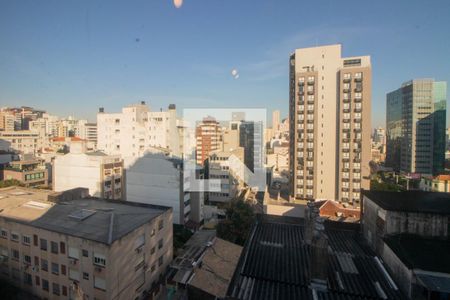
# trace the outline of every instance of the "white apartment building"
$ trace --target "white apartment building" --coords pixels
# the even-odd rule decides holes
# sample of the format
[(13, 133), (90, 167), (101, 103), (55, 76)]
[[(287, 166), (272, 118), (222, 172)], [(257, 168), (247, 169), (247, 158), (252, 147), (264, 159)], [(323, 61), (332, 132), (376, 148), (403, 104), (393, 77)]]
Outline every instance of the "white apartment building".
[(49, 140), (47, 136), (40, 134), (38, 131), (23, 130), (19, 131), (0, 131), (0, 150), (9, 151), (13, 151), (25, 154), (37, 154), (39, 150), (45, 147), (49, 147)]
[[(156, 205), (168, 206), (172, 208), (173, 212), (173, 223), (184, 225), (189, 221), (191, 212), (191, 193), (187, 190), (189, 182), (188, 178), (184, 179), (183, 170), (182, 166), (183, 162), (181, 159), (168, 156), (164, 153), (158, 152), (153, 153), (147, 152), (142, 156), (130, 162), (128, 169), (126, 171), (126, 201), (138, 202)], [(198, 209), (203, 208), (197, 205)]]
[(133, 158), (141, 157), (146, 151), (152, 147), (159, 147), (171, 151), (172, 155), (178, 157), (182, 157), (182, 122), (177, 118), (175, 105), (171, 104), (167, 111), (151, 111), (143, 100), (141, 103), (124, 107), (120, 113), (105, 113), (103, 108), (100, 108), (97, 118), (97, 149), (111, 155), (115, 155), (119, 154), (124, 158), (126, 168), (129, 164), (128, 161), (132, 161)]
[(56, 156), (53, 163), (53, 169), (52, 173), (53, 179), (53, 190), (58, 192), (79, 187), (88, 188), (90, 196), (106, 199), (122, 199), (124, 182), (123, 181), (123, 161), (119, 155), (107, 155), (101, 151), (89, 152), (86, 151), (86, 146), (84, 141), (72, 142), (70, 148), (70, 153), (60, 156)]
[[(220, 203), (227, 202), (236, 197), (243, 185), (244, 177), (244, 148), (239, 147), (231, 151), (225, 151), (217, 150), (210, 153), (208, 160), (208, 170), (207, 170), (209, 182), (209, 186), (208, 199), (210, 203)], [(212, 180), (217, 181), (213, 183)]]
[(70, 191), (56, 194), (50, 191), (13, 187), (0, 190), (0, 278), (41, 299), (124, 299), (145, 299), (158, 296), (155, 290), (159, 287), (160, 278), (166, 271), (172, 260), (172, 214), (170, 208), (165, 207), (90, 198), (82, 198), (82, 192)]
[(296, 49), (290, 58), (290, 159), (291, 195), (297, 199), (329, 199), (352, 203), (359, 207), (360, 190), (369, 188), (369, 174), (371, 122), (371, 65), (369, 56), (342, 58), (340, 44), (327, 46)]

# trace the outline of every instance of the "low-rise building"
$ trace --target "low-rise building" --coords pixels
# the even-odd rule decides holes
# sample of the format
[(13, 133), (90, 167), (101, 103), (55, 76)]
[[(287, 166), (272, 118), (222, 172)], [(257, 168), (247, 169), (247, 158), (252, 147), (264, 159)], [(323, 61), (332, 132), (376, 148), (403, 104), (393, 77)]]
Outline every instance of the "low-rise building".
[(88, 188), (90, 196), (107, 199), (122, 199), (123, 195), (123, 161), (119, 155), (107, 155), (100, 151), (89, 152), (85, 150), (85, 144), (83, 141), (71, 142), (70, 153), (60, 156), (55, 157), (53, 164), (53, 187), (54, 191), (62, 191), (78, 187)]
[(44, 161), (40, 159), (35, 158), (33, 159), (26, 159), (22, 160), (12, 161), (4, 168), (3, 173), (3, 180), (10, 180), (12, 179), (17, 180), (27, 187), (38, 186), (48, 186), (48, 172), (45, 167)]
[(383, 260), (387, 265), (390, 272), (402, 291), (411, 299), (448, 299), (450, 295), (450, 256), (448, 255), (450, 248), (449, 232), (450, 228), (450, 194), (444, 193), (416, 191), (398, 192), (385, 192), (365, 191), (363, 195), (363, 215), (362, 220), (364, 236), (369, 244)]
[(71, 191), (55, 194), (49, 191), (13, 187), (0, 190), (0, 278), (8, 281), (26, 291), (42, 299), (141, 299), (152, 295), (153, 291), (172, 259), (172, 209), (167, 207), (92, 198), (80, 198), (84, 191), (77, 195)]
[(22, 130), (20, 131), (0, 131), (0, 140), (3, 140), (4, 142), (0, 144), (1, 150), (10, 151), (10, 150), (25, 154), (37, 154), (39, 150), (49, 145), (49, 140), (47, 136), (41, 134), (38, 131)]
[(422, 176), (420, 184), (420, 189), (423, 191), (442, 192), (446, 192), (446, 193), (450, 192), (450, 175), (439, 175), (435, 176)]

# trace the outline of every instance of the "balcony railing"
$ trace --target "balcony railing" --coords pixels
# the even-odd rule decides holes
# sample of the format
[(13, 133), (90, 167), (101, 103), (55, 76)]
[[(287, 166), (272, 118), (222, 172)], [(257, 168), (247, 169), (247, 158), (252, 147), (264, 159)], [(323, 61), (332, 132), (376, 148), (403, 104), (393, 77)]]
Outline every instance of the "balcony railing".
[(343, 78), (343, 82), (346, 83), (350, 83), (351, 82), (351, 78)]
[(351, 99), (349, 98), (346, 99), (345, 97), (343, 100), (343, 103), (350, 103)]
[(362, 102), (362, 98), (355, 98), (354, 101), (355, 103), (359, 103)]

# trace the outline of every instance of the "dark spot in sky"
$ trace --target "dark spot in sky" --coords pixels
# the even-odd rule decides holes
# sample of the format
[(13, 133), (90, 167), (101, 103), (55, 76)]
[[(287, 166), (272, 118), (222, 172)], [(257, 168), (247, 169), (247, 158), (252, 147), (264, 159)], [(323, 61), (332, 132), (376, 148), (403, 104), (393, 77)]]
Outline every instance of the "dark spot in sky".
[(140, 38), (136, 38), (135, 40), (136, 42), (140, 42)]

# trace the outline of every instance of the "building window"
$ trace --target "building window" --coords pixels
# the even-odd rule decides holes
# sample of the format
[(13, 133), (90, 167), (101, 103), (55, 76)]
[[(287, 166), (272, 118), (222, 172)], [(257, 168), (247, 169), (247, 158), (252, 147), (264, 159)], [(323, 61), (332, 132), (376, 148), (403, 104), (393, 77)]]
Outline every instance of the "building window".
[(7, 239), (8, 237), (8, 231), (5, 229), (1, 229), (1, 237)]
[(60, 242), (60, 250), (61, 254), (65, 254), (66, 253), (65, 244), (64, 242)]
[(24, 245), (30, 245), (31, 243), (31, 237), (26, 235), (23, 235), (22, 237), (22, 241)]
[(52, 273), (58, 275), (59, 273), (59, 265), (57, 263), (53, 263), (51, 264), (52, 272)]
[(83, 272), (83, 279), (85, 280), (89, 280), (89, 273)]
[(39, 286), (40, 284), (40, 277), (39, 276), (35, 276), (35, 282), (36, 286)]
[(100, 254), (94, 253), (94, 264), (97, 265), (102, 266), (106, 266), (106, 259), (104, 255)]
[(65, 265), (61, 265), (61, 273), (62, 275), (66, 275), (66, 266)]
[(105, 279), (94, 276), (94, 287), (98, 289), (105, 290), (106, 290), (106, 284)]
[(34, 246), (38, 246), (38, 236), (37, 235), (33, 235), (33, 242)]
[(164, 220), (160, 220), (158, 224), (158, 229), (161, 230), (162, 230), (164, 226), (163, 221)]
[(28, 255), (24, 255), (24, 263), (28, 265), (31, 265), (31, 256)]
[(152, 249), (151, 247), (151, 252), (150, 252), (152, 256), (155, 252), (155, 247), (153, 247)]
[(44, 259), (41, 259), (41, 269), (44, 271), (48, 271), (48, 261)]
[(24, 277), (23, 279), (25, 284), (30, 285), (31, 287), (32, 283), (32, 275), (24, 272)]
[(69, 258), (79, 259), (79, 250), (76, 248), (74, 247), (70, 247), (69, 245), (69, 252), (68, 254)]
[(155, 235), (156, 231), (155, 229), (152, 229), (150, 235), (152, 237)]
[(44, 251), (47, 251), (47, 240), (44, 239), (40, 239), (40, 249)]
[(161, 249), (163, 246), (163, 239), (160, 239), (158, 242), (158, 249)]
[(77, 281), (81, 280), (80, 279), (79, 272), (76, 270), (69, 268), (69, 279)]
[(151, 273), (153, 273), (155, 271), (156, 267), (157, 266), (153, 265), (151, 267)]
[(158, 260), (158, 266), (162, 266), (163, 262), (163, 255), (161, 255)]
[(19, 234), (15, 232), (11, 232), (11, 241), (18, 242), (19, 242), (20, 236), (19, 238)]
[(82, 253), (83, 257), (89, 257), (89, 251), (84, 249), (82, 249)]
[(48, 280), (42, 279), (42, 289), (45, 291), (49, 291), (49, 284)]
[(66, 286), (62, 286), (62, 294), (63, 296), (67, 296), (67, 287)]
[(52, 290), (54, 295), (60, 295), (60, 288), (59, 284), (55, 283), (53, 283), (52, 286)]
[(51, 241), (51, 252), (55, 254), (58, 254), (58, 243), (56, 242)]
[(12, 249), (11, 252), (12, 252), (12, 256), (11, 254), (13, 260), (19, 261), (20, 257), (19, 251), (15, 249)]

